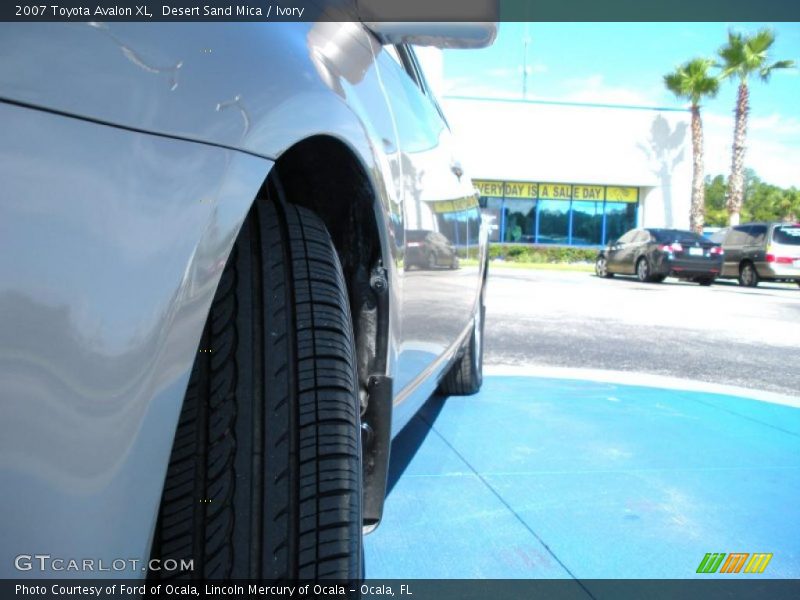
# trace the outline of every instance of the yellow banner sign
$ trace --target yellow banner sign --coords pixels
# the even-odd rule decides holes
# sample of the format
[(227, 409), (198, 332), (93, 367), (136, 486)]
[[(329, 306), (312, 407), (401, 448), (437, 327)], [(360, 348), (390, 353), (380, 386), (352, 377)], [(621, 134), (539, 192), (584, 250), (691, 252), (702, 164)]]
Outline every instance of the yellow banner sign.
[(590, 201), (601, 202), (605, 199), (610, 202), (617, 202), (638, 203), (638, 188), (634, 187), (587, 185), (574, 185), (559, 183), (516, 182), (502, 181), (474, 180), (473, 183), (482, 197), (513, 198), (534, 199), (539, 198), (544, 199)]
[(479, 191), (480, 195), (486, 197), (526, 198), (537, 199), (538, 184), (530, 182), (512, 182), (492, 181), (474, 180), (473, 183)]
[(539, 185), (539, 198), (546, 199), (569, 200), (572, 196), (572, 186), (568, 184), (557, 184), (543, 183)]
[(486, 197), (503, 197), (504, 193), (504, 182), (500, 181), (493, 181), (473, 180), (474, 186), (478, 189), (481, 196)]
[(505, 198), (527, 198), (534, 199), (538, 197), (538, 184), (526, 182), (505, 182)]
[(616, 187), (610, 186), (606, 188), (606, 200), (609, 201), (633, 203), (638, 202), (638, 189), (634, 187)]
[(573, 188), (573, 199), (576, 200), (601, 201), (604, 199), (604, 186), (574, 185)]

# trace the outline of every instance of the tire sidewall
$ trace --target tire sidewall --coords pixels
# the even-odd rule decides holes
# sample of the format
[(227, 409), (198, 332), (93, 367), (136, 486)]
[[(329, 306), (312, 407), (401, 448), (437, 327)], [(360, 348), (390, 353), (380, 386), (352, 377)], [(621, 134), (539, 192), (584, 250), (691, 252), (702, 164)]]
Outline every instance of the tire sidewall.
[(648, 262), (645, 257), (640, 257), (636, 263), (636, 275), (640, 282), (648, 282), (650, 279), (650, 267)]
[(607, 258), (601, 256), (596, 259), (595, 268), (595, 272), (598, 277), (604, 278), (608, 276), (608, 269)]
[(741, 286), (748, 287), (757, 287), (759, 280), (758, 275), (753, 264), (748, 262), (742, 265), (740, 272), (739, 282)]
[(482, 383), (482, 375), (484, 348), (485, 305), (481, 296), (480, 304), (476, 313), (470, 350), (472, 354), (471, 360), (474, 380), (477, 382), (478, 388)]

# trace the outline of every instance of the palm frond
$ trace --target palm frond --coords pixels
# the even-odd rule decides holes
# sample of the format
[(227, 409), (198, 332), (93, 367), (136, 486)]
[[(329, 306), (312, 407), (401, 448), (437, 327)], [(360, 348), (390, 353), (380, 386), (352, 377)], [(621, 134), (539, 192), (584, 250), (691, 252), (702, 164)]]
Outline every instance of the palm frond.
[(795, 64), (793, 60), (780, 60), (782, 61), (777, 61), (769, 65), (762, 67), (759, 72), (759, 75), (762, 81), (767, 82), (774, 71), (780, 69), (789, 69), (794, 68)]
[(728, 43), (718, 50), (718, 55), (722, 60), (720, 78), (727, 79), (737, 75), (741, 83), (746, 83), (748, 78), (752, 74), (758, 74), (763, 81), (768, 80), (773, 70), (780, 68), (789, 68), (793, 65), (793, 61), (778, 61), (769, 65), (769, 52), (775, 40), (775, 35), (773, 31), (765, 28), (752, 35), (746, 35), (730, 30), (728, 34)]
[(727, 77), (737, 71), (739, 65), (744, 61), (745, 49), (745, 42), (742, 34), (732, 31), (728, 31), (728, 43), (719, 48), (718, 55), (722, 60), (723, 70), (723, 76)]
[(715, 64), (713, 60), (702, 58), (696, 58), (679, 66), (672, 72), (663, 77), (665, 86), (678, 97), (690, 100), (692, 106), (699, 106), (700, 100), (704, 97), (713, 97), (717, 93), (719, 86), (719, 81), (717, 77), (710, 75), (709, 71)]
[(683, 96), (685, 92), (682, 87), (683, 78), (681, 77), (679, 73), (671, 73), (663, 76), (663, 80), (666, 88), (677, 96)]
[(765, 54), (771, 47), (775, 40), (775, 34), (769, 29), (760, 29), (757, 33), (746, 40), (746, 44), (754, 54)]

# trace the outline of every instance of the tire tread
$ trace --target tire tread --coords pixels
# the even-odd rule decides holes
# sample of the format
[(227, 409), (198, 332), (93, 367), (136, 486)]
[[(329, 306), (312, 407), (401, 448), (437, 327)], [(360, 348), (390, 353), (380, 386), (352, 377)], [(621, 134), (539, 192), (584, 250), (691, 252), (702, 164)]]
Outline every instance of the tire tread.
[(194, 363), (178, 425), (166, 478), (152, 554), (155, 558), (195, 559), (193, 573), (150, 573), (152, 579), (198, 578), (218, 579), (251, 578), (275, 580), (332, 578), (353, 580), (361, 574), (361, 471), (359, 415), (351, 319), (343, 274), (326, 228), (314, 213), (296, 206), (258, 201), (253, 207), (223, 273), (204, 329), (200, 350)]

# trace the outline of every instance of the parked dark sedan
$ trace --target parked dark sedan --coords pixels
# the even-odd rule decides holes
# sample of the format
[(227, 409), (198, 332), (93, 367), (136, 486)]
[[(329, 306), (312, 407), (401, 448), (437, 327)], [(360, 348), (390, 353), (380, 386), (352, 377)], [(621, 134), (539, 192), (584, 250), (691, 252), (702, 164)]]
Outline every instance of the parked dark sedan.
[(595, 267), (596, 274), (601, 277), (611, 277), (616, 274), (636, 275), (641, 282), (662, 282), (668, 275), (697, 282), (701, 285), (711, 285), (720, 273), (723, 255), (723, 251), (720, 245), (689, 231), (673, 229), (659, 229), (650, 228), (630, 230), (618, 239), (612, 242), (598, 254)]

